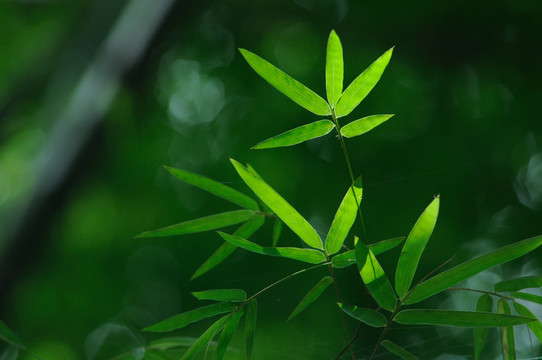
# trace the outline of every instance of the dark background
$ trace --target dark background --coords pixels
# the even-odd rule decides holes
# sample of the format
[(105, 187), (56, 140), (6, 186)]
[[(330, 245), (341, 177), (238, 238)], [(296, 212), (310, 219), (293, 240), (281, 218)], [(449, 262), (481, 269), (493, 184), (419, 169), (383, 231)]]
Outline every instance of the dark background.
[[(363, 209), (370, 242), (407, 234), (417, 217), (437, 193), (442, 201), (438, 225), (422, 259), (416, 280), (456, 254), (453, 265), (486, 251), (542, 233), (542, 125), (538, 113), (542, 91), (541, 82), (542, 4), (539, 0), (517, 2), (351, 1), (346, 0), (248, 1), (22, 1), (8, 0), (0, 5), (0, 316), (40, 359), (105, 359), (154, 339), (137, 331), (143, 327), (197, 305), (189, 291), (240, 286), (251, 293), (303, 266), (297, 262), (238, 252), (218, 268), (192, 282), (189, 276), (222, 242), (215, 233), (156, 239), (133, 239), (140, 232), (234, 208), (230, 204), (175, 180), (161, 165), (180, 167), (207, 176), (251, 194), (230, 165), (229, 157), (251, 164), (320, 231), (325, 234), (349, 182), (339, 143), (332, 135), (290, 148), (256, 151), (248, 149), (259, 141), (317, 119), (258, 78), (236, 50), (239, 46), (258, 53), (324, 97), (325, 45), (331, 28), (341, 37), (345, 58), (345, 86), (387, 49), (396, 46), (391, 63), (376, 88), (342, 124), (370, 114), (393, 113), (395, 117), (366, 135), (347, 141), (355, 173), (364, 179)], [(289, 324), (284, 320), (305, 292), (326, 272), (317, 270), (282, 285), (260, 297), (255, 359), (331, 359), (346, 342), (331, 287), (321, 300)], [(471, 330), (422, 329), (410, 330), (393, 329), (389, 336), (425, 359), (456, 359), (472, 354)], [(540, 273), (539, 251), (473, 279), (467, 285), (489, 290), (498, 279)], [(368, 304), (354, 267), (337, 272), (346, 303)], [(447, 294), (426, 303), (428, 307), (473, 309), (477, 296)], [(365, 328), (354, 348), (358, 358), (367, 358), (379, 333)], [(524, 357), (537, 355), (536, 347), (518, 327), (518, 349)], [(398, 250), (381, 257), (391, 279)], [(205, 322), (174, 334), (194, 337), (202, 332)], [(270, 224), (255, 234), (261, 244), (270, 243)], [(282, 245), (299, 245), (293, 233), (284, 230)], [(496, 333), (490, 333), (494, 340), (484, 357), (498, 357)], [(243, 349), (242, 332), (234, 337), (233, 347)], [(242, 353), (229, 353), (230, 359), (241, 358)], [(349, 331), (353, 333), (356, 323), (348, 321)]]

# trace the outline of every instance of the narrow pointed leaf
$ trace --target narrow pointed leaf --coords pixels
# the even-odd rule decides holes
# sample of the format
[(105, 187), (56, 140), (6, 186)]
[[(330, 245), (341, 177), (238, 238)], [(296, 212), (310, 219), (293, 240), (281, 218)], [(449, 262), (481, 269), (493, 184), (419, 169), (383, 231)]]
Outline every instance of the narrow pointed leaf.
[(494, 266), (508, 262), (524, 255), (538, 248), (542, 243), (542, 236), (537, 236), (499, 249), (466, 262), (439, 274), (427, 280), (416, 287), (405, 300), (403, 304), (412, 304), (416, 303), (441, 292), (452, 286)]
[(147, 347), (147, 349), (153, 349), (162, 351), (177, 348), (187, 348), (193, 345), (197, 339), (193, 337), (167, 337), (169, 338), (159, 339), (151, 342)]
[(24, 349), (24, 346), (20, 339), (17, 336), (4, 322), (0, 321), (0, 339), (1, 339), (10, 344), (15, 346), (15, 347)]
[(227, 303), (216, 303), (191, 310), (174, 316), (157, 323), (151, 326), (144, 328), (143, 331), (156, 332), (166, 332), (180, 329), (190, 324), (212, 316), (233, 311), (237, 307), (233, 304)]
[(386, 340), (383, 340), (381, 344), (382, 346), (392, 353), (405, 360), (417, 360), (418, 358), (403, 348), (390, 341)]
[(227, 350), (236, 329), (238, 325), (240, 319), (243, 314), (243, 309), (240, 309), (236, 312), (235, 312), (224, 326), (217, 347), (213, 356), (213, 360), (222, 360)]
[(338, 209), (326, 238), (325, 247), (328, 254), (335, 254), (340, 250), (356, 218), (358, 211), (358, 207), (361, 201), (362, 195), (362, 182), (360, 176), (347, 191)]
[(509, 295), (509, 296), (513, 298), (524, 300), (542, 305), (542, 296), (532, 294), (528, 293), (519, 292), (515, 292)]
[(371, 295), (380, 307), (390, 311), (394, 310), (396, 303), (396, 297), (389, 281), (382, 268), (374, 255), (368, 247), (360, 241), (356, 241), (355, 248), (356, 259), (359, 271), (363, 281), (367, 287)]
[(527, 317), (511, 315), (484, 312), (462, 311), (424, 309), (401, 310), (396, 316), (394, 321), (401, 324), (410, 325), (435, 325), (465, 327), (489, 327), (510, 326), (522, 324), (535, 320)]
[[(541, 320), (539, 320), (527, 323), (528, 326), (533, 333), (538, 339), (541, 344), (542, 344), (542, 325), (540, 321)], [(519, 315), (522, 316), (527, 317), (536, 318), (532, 312), (527, 308), (521, 304), (514, 302), (513, 304), (514, 308)]]
[[(405, 237), (398, 237), (386, 240), (375, 243), (369, 245), (369, 249), (372, 251), (375, 256), (392, 249), (399, 245), (403, 240), (404, 242)], [(354, 250), (350, 250), (343, 253), (335, 255), (332, 259), (332, 266), (336, 268), (343, 268), (347, 267), (356, 263), (355, 252)]]
[(173, 175), (180, 180), (191, 185), (198, 187), (215, 195), (247, 209), (259, 211), (259, 208), (255, 200), (240, 192), (214, 180), (208, 178), (188, 171), (165, 166), (166, 169)]
[(319, 281), (303, 298), (300, 302), (292, 312), (286, 321), (289, 321), (298, 315), (311, 304), (319, 298), (319, 297), (333, 281), (332, 277), (326, 276)]
[(151, 231), (144, 232), (138, 235), (137, 238), (160, 237), (179, 235), (202, 232), (221, 228), (241, 223), (248, 220), (255, 215), (255, 212), (251, 210), (236, 210), (212, 215), (197, 219), (188, 221)]
[(422, 254), (431, 235), (435, 226), (438, 215), (440, 200), (438, 195), (427, 207), (418, 219), (407, 238), (403, 247), (398, 261), (395, 279), (395, 288), (399, 297), (403, 297), (408, 291), (412, 282)]
[[(474, 344), (474, 352), (475, 360), (479, 359), (484, 344), (486, 339), (487, 333), (488, 328), (474, 328), (473, 332)], [(491, 296), (487, 295), (488, 294), (484, 294), (479, 297), (476, 308), (476, 312), (484, 312), (488, 313), (492, 311), (493, 302)]]
[(254, 149), (264, 149), (289, 146), (295, 145), (300, 143), (326, 135), (333, 129), (334, 125), (330, 120), (320, 120), (318, 121), (295, 128), (263, 141), (251, 148)]
[(372, 327), (383, 327), (386, 325), (387, 321), (386, 317), (382, 314), (374, 310), (367, 308), (361, 308), (353, 305), (337, 303), (341, 310), (353, 318), (366, 324)]
[(236, 246), (252, 252), (264, 255), (283, 257), (310, 263), (317, 264), (326, 261), (325, 255), (320, 251), (312, 249), (308, 249), (289, 247), (263, 247), (259, 245), (242, 238), (230, 235), (222, 232), (217, 232), (221, 237), (228, 242)]
[(373, 254), (378, 255), (394, 248), (401, 244), (405, 239), (405, 238), (406, 237), (402, 236), (401, 237), (397, 237), (385, 240), (375, 243), (369, 245), (369, 250), (370, 248), (373, 253)]
[[(227, 242), (225, 242), (195, 271), (190, 280), (192, 280), (211, 270), (222, 262), (237, 249), (237, 247)], [(264, 222), (264, 217), (258, 215), (253, 217), (237, 229), (234, 233), (234, 235), (244, 238), (248, 238), (262, 226)]]
[(344, 67), (343, 60), (343, 52), (341, 43), (339, 37), (333, 29), (328, 38), (326, 57), (326, 89), (328, 101), (333, 108), (342, 94), (343, 86)]
[(365, 117), (354, 121), (344, 126), (340, 130), (341, 134), (345, 137), (350, 138), (361, 135), (371, 130), (382, 123), (394, 116), (393, 114), (386, 114), (382, 115), (374, 115)]
[(182, 356), (180, 360), (188, 360), (192, 359), (202, 350), (207, 347), (209, 343), (220, 331), (222, 327), (226, 324), (229, 319), (229, 315), (226, 315), (218, 320), (207, 329)]
[(257, 301), (254, 299), (247, 303), (246, 308), (246, 312), (245, 321), (246, 319), (245, 328), (245, 346), (246, 344), (245, 359), (247, 360), (251, 360), (255, 339), (255, 331), (257, 316)]
[(195, 292), (190, 293), (199, 300), (210, 300), (226, 302), (241, 302), (246, 300), (246, 292), (240, 289), (216, 289), (212, 290), (208, 290)]
[(498, 283), (494, 286), (496, 292), (512, 291), (516, 291), (525, 289), (530, 288), (537, 288), (542, 287), (542, 276), (525, 276), (527, 277), (522, 277), (514, 279), (502, 281)]
[(280, 219), (276, 219), (273, 226), (272, 241), (272, 245), (274, 248), (277, 244), (281, 234), (282, 230), (282, 222)]
[[(516, 358), (514, 331), (513, 326), (501, 326), (500, 329), (503, 360), (515, 360)], [(510, 315), (511, 313), (510, 307), (508, 303), (501, 298), (497, 302), (497, 309), (498, 313), (503, 314)]]
[(265, 80), (285, 95), (298, 104), (316, 115), (325, 116), (330, 114), (330, 109), (328, 103), (322, 98), (314, 92), (305, 86), (262, 58), (247, 50), (243, 49), (239, 49), (241, 53), (250, 66)]
[(336, 106), (335, 107), (335, 113), (337, 117), (347, 116), (368, 94), (372, 90), (379, 80), (388, 64), (391, 58), (393, 47), (387, 51), (368, 68), (353, 81), (343, 93)]
[(262, 180), (260, 176), (256, 173), (251, 171), (236, 161), (232, 159), (232, 163), (241, 177), (245, 182), (263, 202), (267, 204), (279, 218), (307, 244), (314, 248), (323, 249), (323, 245), (319, 236), (311, 225), (285, 200), (270, 186)]

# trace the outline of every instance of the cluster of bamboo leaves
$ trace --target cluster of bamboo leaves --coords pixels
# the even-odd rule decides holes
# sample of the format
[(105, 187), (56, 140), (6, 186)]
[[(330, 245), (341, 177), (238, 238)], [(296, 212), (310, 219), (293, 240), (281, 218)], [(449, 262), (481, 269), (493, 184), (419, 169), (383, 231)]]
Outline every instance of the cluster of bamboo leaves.
[[(222, 314), (199, 338), (189, 341), (185, 338), (170, 337), (150, 344), (148, 350), (149, 359), (165, 359), (168, 351), (179, 348), (187, 348), (180, 359), (192, 359), (199, 352), (212, 353), (212, 359), (222, 359), (229, 348), (233, 334), (244, 316), (246, 339), (245, 359), (252, 359), (257, 308), (257, 297), (268, 289), (294, 276), (319, 267), (329, 267), (330, 275), (322, 278), (311, 288), (289, 315), (288, 320), (298, 315), (319, 297), (334, 280), (333, 270), (356, 265), (362, 281), (376, 304), (375, 309), (359, 307), (353, 304), (338, 303), (339, 309), (367, 327), (382, 328), (381, 340), (375, 346), (371, 359), (381, 347), (403, 359), (417, 359), (402, 346), (385, 339), (386, 332), (391, 324), (453, 326), (474, 328), (475, 359), (480, 356), (489, 326), (499, 328), (501, 333), (503, 353), (506, 359), (515, 358), (513, 326), (527, 324), (536, 337), (542, 342), (542, 326), (529, 309), (515, 300), (542, 304), (542, 297), (523, 292), (523, 289), (542, 286), (542, 277), (519, 278), (495, 284), (495, 292), (467, 289), (482, 292), (475, 311), (460, 311), (414, 307), (405, 308), (438, 294), (485, 270), (521, 257), (542, 245), (542, 236), (530, 238), (477, 257), (413, 284), (417, 268), (437, 221), (441, 197), (436, 196), (422, 213), (406, 237), (400, 237), (369, 244), (353, 234), (351, 229), (357, 218), (362, 222), (360, 204), (363, 192), (361, 178), (355, 179), (346, 155), (352, 183), (345, 193), (326, 236), (323, 240), (313, 226), (249, 165), (244, 165), (232, 159), (234, 169), (257, 198), (249, 196), (219, 182), (185, 170), (166, 167), (169, 172), (178, 179), (231, 202), (237, 209), (183, 222), (156, 230), (142, 233), (139, 237), (171, 236), (223, 229), (238, 225), (234, 232), (216, 231), (225, 242), (193, 273), (192, 280), (213, 269), (239, 248), (258, 254), (296, 260), (309, 265), (249, 296), (241, 289), (217, 289), (194, 292), (195, 297), (212, 303), (174, 316), (148, 327), (143, 331), (163, 333), (181, 329), (189, 324)], [(352, 138), (363, 134), (389, 119), (392, 115), (372, 115), (340, 125), (338, 119), (348, 115), (362, 101), (378, 82), (390, 60), (394, 48), (387, 51), (363, 72), (343, 91), (343, 64), (342, 45), (336, 33), (332, 31), (328, 40), (325, 72), (327, 101), (311, 90), (262, 58), (247, 50), (239, 50), (250, 66), (263, 78), (278, 90), (307, 110), (319, 116), (327, 117), (280, 134), (255, 145), (254, 150), (293, 145), (326, 135), (335, 129), (345, 151), (344, 138)], [(378, 261), (378, 255), (398, 246), (402, 247), (397, 263), (393, 285)], [(290, 228), (304, 244), (300, 247), (282, 247), (278, 245), (283, 224)], [(263, 246), (260, 241), (249, 240), (268, 219), (274, 222), (269, 246)], [(349, 251), (344, 242), (353, 240), (353, 249)], [(496, 312), (493, 306), (493, 298), (497, 298)], [(509, 304), (513, 304), (514, 315)]]

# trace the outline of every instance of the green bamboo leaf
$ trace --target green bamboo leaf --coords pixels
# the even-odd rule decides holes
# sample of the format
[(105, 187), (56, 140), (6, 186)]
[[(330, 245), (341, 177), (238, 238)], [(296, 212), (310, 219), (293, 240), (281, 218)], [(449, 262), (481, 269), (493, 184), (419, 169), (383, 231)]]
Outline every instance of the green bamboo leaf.
[(371, 130), (382, 123), (394, 116), (394, 114), (386, 114), (382, 115), (374, 115), (365, 117), (354, 121), (344, 126), (340, 130), (341, 134), (345, 137), (350, 138), (361, 135)]
[[(503, 356), (503, 360), (515, 360), (516, 358), (514, 331), (513, 326), (500, 326), (501, 340), (502, 350)], [(501, 314), (510, 315), (511, 313), (510, 307), (508, 303), (501, 298), (497, 302), (497, 311)]]
[[(538, 339), (541, 344), (542, 344), (542, 326), (541, 322), (537, 318), (537, 321), (535, 321), (527, 323), (528, 326), (533, 333)], [(517, 303), (518, 302), (513, 302), (514, 309), (515, 309), (517, 313), (521, 316), (533, 318), (536, 318), (532, 312), (527, 308), (521, 304)]]
[(418, 266), (421, 256), (432, 233), (435, 226), (438, 215), (440, 200), (438, 195), (427, 207), (418, 219), (407, 238), (403, 247), (398, 261), (395, 279), (395, 288), (400, 298), (403, 298), (409, 289)]
[(401, 244), (405, 239), (405, 238), (406, 237), (402, 236), (401, 237), (397, 237), (385, 240), (375, 243), (369, 245), (369, 247), (373, 253), (373, 254), (378, 255), (394, 248)]
[(381, 344), (382, 346), (392, 353), (405, 360), (417, 360), (418, 358), (403, 348), (390, 341), (386, 340), (383, 340)]
[(328, 39), (326, 57), (326, 89), (328, 101), (331, 106), (334, 107), (342, 94), (344, 70), (342, 45), (338, 36), (334, 30), (332, 30)]
[(371, 295), (380, 307), (390, 311), (394, 310), (396, 303), (396, 297), (392, 287), (382, 268), (374, 255), (368, 247), (360, 241), (356, 241), (355, 248), (356, 260), (360, 274)]
[(528, 293), (519, 292), (515, 292), (509, 295), (509, 296), (513, 298), (529, 301), (534, 303), (541, 304), (542, 306), (542, 296), (532, 294)]
[(227, 323), (231, 319), (229, 314), (218, 320), (209, 327), (194, 343), (183, 355), (180, 360), (188, 360), (193, 359), (195, 355), (206, 347), (209, 343)]
[(263, 247), (245, 239), (227, 234), (222, 232), (217, 232), (221, 237), (228, 242), (236, 246), (252, 252), (264, 255), (283, 257), (315, 264), (321, 263), (327, 260), (325, 256), (320, 250), (308, 249), (289, 247)]
[(280, 219), (276, 219), (273, 226), (272, 241), (272, 245), (274, 248), (277, 244), (281, 234), (282, 230), (282, 222)]
[(214, 180), (208, 178), (188, 171), (165, 166), (166, 169), (173, 175), (180, 180), (191, 185), (198, 187), (206, 191), (231, 202), (247, 209), (258, 211), (259, 209), (258, 205), (255, 200), (240, 192)]
[[(369, 249), (372, 251), (375, 256), (392, 249), (399, 245), (406, 237), (397, 237), (391, 239), (385, 240), (375, 243), (369, 245)], [(354, 250), (349, 250), (343, 253), (335, 255), (331, 260), (332, 262), (332, 266), (336, 268), (343, 268), (347, 267), (356, 263), (355, 252)]]
[(202, 232), (221, 228), (241, 223), (248, 220), (256, 214), (253, 210), (236, 210), (212, 215), (197, 219), (188, 221), (151, 231), (144, 232), (136, 236), (137, 238), (160, 237), (179, 235)]
[(213, 360), (222, 360), (230, 343), (236, 329), (238, 325), (240, 319), (243, 314), (243, 309), (239, 309), (239, 310), (233, 313), (233, 314), (226, 324), (225, 324), (220, 337), (217, 347), (213, 356)]
[(390, 60), (393, 51), (393, 47), (387, 51), (368, 68), (353, 81), (343, 93), (336, 106), (335, 107), (335, 115), (338, 117), (346, 116), (361, 102), (374, 87), (377, 83), (382, 75)]
[(352, 305), (347, 304), (337, 303), (341, 310), (353, 318), (366, 324), (372, 327), (383, 327), (386, 325), (387, 321), (386, 317), (382, 314), (374, 310), (367, 308), (362, 308)]
[(243, 49), (238, 49), (250, 66), (265, 80), (285, 95), (298, 104), (314, 114), (322, 116), (330, 115), (330, 109), (328, 103), (322, 98), (314, 92), (305, 86), (262, 58), (247, 50)]
[(10, 344), (18, 348), (24, 349), (25, 348), (23, 344), (19, 338), (16, 335), (4, 322), (0, 321), (0, 339), (1, 339)]
[(441, 292), (452, 286), (494, 266), (508, 262), (526, 254), (538, 248), (542, 243), (542, 236), (537, 236), (499, 249), (466, 262), (439, 274), (418, 285), (404, 301), (404, 305), (416, 303)]
[(408, 325), (435, 325), (465, 327), (489, 327), (510, 326), (522, 324), (535, 320), (527, 317), (511, 315), (484, 312), (462, 311), (444, 310), (422, 309), (411, 309), (401, 311), (397, 314), (394, 320), (398, 323)]
[(323, 250), (323, 245), (319, 236), (312, 226), (284, 199), (256, 173), (246, 168), (235, 160), (231, 159), (232, 163), (241, 177), (245, 182), (263, 202), (267, 204), (279, 218), (307, 244), (312, 247)]
[(320, 120), (318, 121), (295, 128), (263, 141), (252, 147), (252, 149), (266, 149), (271, 148), (291, 146), (326, 135), (333, 129), (334, 125), (332, 121), (328, 120)]
[(171, 349), (180, 348), (187, 348), (193, 345), (197, 339), (193, 337), (169, 337), (167, 338), (159, 339), (151, 342), (147, 347), (147, 349), (153, 349), (163, 351)]
[(318, 299), (321, 295), (333, 281), (332, 277), (326, 276), (319, 281), (303, 298), (298, 305), (297, 305), (288, 318), (287, 321), (289, 321), (298, 315), (311, 304)]
[[(200, 266), (194, 273), (191, 278), (192, 280), (211, 270), (222, 262), (238, 248), (230, 243), (225, 242), (203, 263)], [(264, 217), (258, 215), (253, 217), (237, 229), (234, 233), (234, 235), (244, 238), (248, 238), (262, 226), (264, 222)]]
[(338, 209), (326, 238), (325, 247), (328, 254), (335, 254), (340, 250), (356, 218), (358, 211), (358, 207), (362, 197), (362, 181), (360, 176), (347, 191)]
[(333, 267), (338, 268), (345, 268), (352, 265), (356, 263), (355, 252), (354, 250), (350, 250), (343, 253), (335, 255), (331, 260), (332, 264)]
[(542, 276), (525, 276), (527, 277), (522, 277), (514, 279), (502, 281), (498, 283), (494, 286), (496, 292), (517, 291), (529, 288), (537, 288), (542, 287)]
[(228, 302), (241, 302), (246, 300), (246, 292), (240, 289), (216, 289), (212, 290), (208, 290), (195, 292), (190, 293), (199, 300), (210, 300)]
[[(474, 340), (474, 352), (475, 360), (478, 360), (481, 354), (482, 349), (486, 339), (487, 333), (488, 328), (474, 328), (473, 334)], [(484, 294), (479, 297), (476, 308), (476, 312), (484, 312), (488, 313), (492, 311), (493, 302), (491, 296), (487, 295), (488, 294)]]
[(191, 310), (174, 316), (159, 322), (151, 326), (144, 328), (143, 331), (156, 332), (166, 332), (180, 329), (190, 324), (215, 315), (221, 314), (235, 310), (236, 306), (234, 304), (226, 303), (216, 303)]
[(245, 358), (247, 360), (251, 360), (252, 356), (253, 346), (254, 348), (255, 335), (255, 331), (257, 315), (257, 302), (254, 298), (246, 304), (246, 312), (245, 321), (246, 319), (245, 328), (245, 343), (246, 347)]

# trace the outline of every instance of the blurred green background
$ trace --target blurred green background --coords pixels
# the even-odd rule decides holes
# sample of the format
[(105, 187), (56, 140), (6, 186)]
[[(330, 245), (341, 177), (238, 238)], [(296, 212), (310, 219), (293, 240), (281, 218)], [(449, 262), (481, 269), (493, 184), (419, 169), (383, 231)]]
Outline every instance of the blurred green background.
[[(363, 209), (370, 242), (407, 234), (422, 210), (437, 193), (443, 199), (437, 228), (423, 257), (417, 280), (455, 254), (453, 265), (492, 249), (542, 233), (542, 124), (538, 114), (542, 93), (542, 4), (539, 0), (476, 2), (309, 0), (281, 1), (203, 1), (135, 0), (123, 1), (9, 0), (0, 2), (0, 206), (0, 316), (40, 359), (104, 359), (150, 342), (155, 336), (141, 335), (137, 330), (198, 304), (189, 292), (211, 288), (241, 287), (251, 293), (303, 266), (291, 260), (271, 259), (239, 251), (217, 269), (191, 282), (191, 274), (222, 242), (215, 233), (156, 239), (133, 239), (140, 232), (222, 211), (233, 210), (230, 204), (175, 180), (161, 166), (168, 165), (199, 173), (249, 193), (229, 163), (229, 157), (252, 164), (272, 186), (287, 199), (320, 231), (325, 234), (349, 182), (339, 143), (332, 135), (290, 148), (260, 151), (248, 150), (259, 141), (317, 119), (258, 78), (235, 49), (243, 46), (267, 59), (323, 96), (326, 40), (332, 28), (340, 35), (345, 54), (345, 86), (387, 49), (395, 45), (394, 57), (379, 84), (346, 121), (373, 114), (393, 112), (397, 116), (366, 135), (347, 141), (355, 172), (365, 178)], [(332, 359), (345, 343), (340, 317), (331, 287), (322, 299), (289, 324), (284, 320), (302, 296), (324, 274), (324, 270), (306, 274), (270, 291), (260, 299), (255, 359)], [(396, 328), (389, 335), (425, 359), (463, 359), (471, 355), (471, 331), (424, 328), (415, 331)], [(488, 290), (495, 280), (541, 272), (540, 251), (473, 279), (468, 285)], [(368, 303), (354, 268), (337, 272), (345, 301), (361, 305)], [(474, 309), (476, 296), (448, 294), (427, 302), (427, 306)], [(353, 348), (358, 358), (367, 358), (379, 333), (365, 329)], [(535, 356), (539, 351), (520, 328), (517, 336), (522, 357)], [(382, 256), (382, 263), (392, 278), (397, 251)], [(205, 322), (173, 334), (195, 336), (202, 332)], [(270, 224), (253, 238), (263, 244), (270, 243)], [(299, 244), (292, 232), (285, 230), (280, 244)], [(243, 350), (242, 334), (237, 335), (232, 346)], [(499, 353), (489, 347), (485, 359), (497, 358)], [(1, 360), (18, 356), (8, 348)], [(241, 350), (227, 354), (232, 359), (241, 358)], [(357, 324), (347, 323), (352, 334)]]

